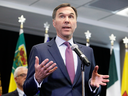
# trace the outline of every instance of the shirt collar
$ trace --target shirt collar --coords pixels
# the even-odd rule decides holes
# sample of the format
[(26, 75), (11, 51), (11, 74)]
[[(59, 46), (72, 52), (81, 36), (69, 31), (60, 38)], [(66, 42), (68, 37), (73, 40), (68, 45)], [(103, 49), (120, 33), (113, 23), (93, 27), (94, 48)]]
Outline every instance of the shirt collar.
[(19, 96), (23, 96), (24, 92), (18, 88), (17, 89)]
[[(61, 38), (57, 36), (56, 37), (55, 41), (58, 47), (59, 47), (65, 42), (67, 42)], [(74, 43), (73, 42), (73, 38), (71, 38), (68, 42), (71, 44), (69, 45), (73, 45)]]

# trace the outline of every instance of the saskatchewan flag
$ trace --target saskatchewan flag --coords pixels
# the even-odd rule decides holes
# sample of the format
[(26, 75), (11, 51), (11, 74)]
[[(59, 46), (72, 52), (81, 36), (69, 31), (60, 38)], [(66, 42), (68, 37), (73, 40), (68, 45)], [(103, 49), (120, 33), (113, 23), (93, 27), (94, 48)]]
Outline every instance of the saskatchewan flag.
[(126, 50), (124, 62), (123, 68), (122, 81), (121, 94), (123, 96), (128, 96), (128, 50)]
[(26, 49), (24, 36), (23, 31), (23, 29), (20, 29), (19, 36), (16, 47), (14, 57), (12, 68), (10, 79), (9, 88), (8, 92), (12, 92), (13, 91), (17, 88), (14, 78), (14, 73), (15, 69), (19, 66), (26, 66), (27, 68), (27, 58)]
[(109, 70), (108, 74), (109, 72), (109, 81), (107, 85), (107, 89), (106, 96), (121, 96), (120, 88), (120, 84), (118, 78), (116, 64), (114, 51), (112, 48), (112, 53), (110, 57)]

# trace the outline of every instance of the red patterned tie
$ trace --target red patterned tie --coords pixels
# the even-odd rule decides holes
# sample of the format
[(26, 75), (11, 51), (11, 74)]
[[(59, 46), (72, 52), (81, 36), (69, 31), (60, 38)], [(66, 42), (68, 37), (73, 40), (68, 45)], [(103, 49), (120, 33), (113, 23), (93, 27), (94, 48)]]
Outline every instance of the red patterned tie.
[(69, 42), (64, 42), (64, 43), (67, 47), (65, 53), (66, 65), (68, 73), (70, 77), (70, 79), (73, 85), (74, 78), (75, 76), (74, 63), (73, 54), (69, 44)]

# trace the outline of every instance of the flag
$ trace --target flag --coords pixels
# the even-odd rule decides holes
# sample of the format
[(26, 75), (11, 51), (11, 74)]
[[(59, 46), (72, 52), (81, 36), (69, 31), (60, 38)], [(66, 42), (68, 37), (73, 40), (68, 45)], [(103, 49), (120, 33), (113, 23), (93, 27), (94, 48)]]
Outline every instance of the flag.
[(120, 87), (120, 85), (117, 73), (116, 63), (115, 58), (114, 49), (112, 49), (112, 53), (110, 57), (109, 70), (108, 74), (109, 72), (109, 81), (107, 85), (107, 89), (106, 96), (121, 96)]
[(128, 96), (128, 51), (126, 50), (124, 62), (123, 71), (122, 77), (122, 81), (121, 94), (123, 96)]
[(45, 35), (44, 43), (45, 43), (49, 41), (49, 36), (46, 32)]
[(14, 57), (12, 68), (10, 79), (9, 87), (8, 92), (12, 92), (13, 91), (17, 88), (14, 78), (14, 73), (15, 69), (19, 66), (26, 66), (27, 68), (27, 58), (26, 49), (24, 36), (23, 31), (23, 29), (20, 29), (19, 36), (16, 47)]

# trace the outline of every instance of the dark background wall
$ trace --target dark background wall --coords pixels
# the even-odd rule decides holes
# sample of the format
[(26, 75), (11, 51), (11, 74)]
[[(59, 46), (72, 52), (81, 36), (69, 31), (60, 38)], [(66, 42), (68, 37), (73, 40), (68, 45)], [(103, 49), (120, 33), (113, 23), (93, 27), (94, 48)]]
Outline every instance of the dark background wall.
[[(7, 30), (0, 29), (0, 35), (1, 33), (0, 38), (1, 44), (0, 48), (1, 47), (0, 53), (3, 53), (1, 54), (1, 58), (0, 60), (3, 62), (0, 62), (0, 68), (1, 78), (3, 94), (8, 92), (8, 87), (10, 78), (11, 70), (13, 62), (14, 54), (17, 42), (19, 36), (19, 32), (15, 32)], [(96, 65), (99, 65), (99, 74), (104, 74), (104, 75), (108, 74), (109, 63), (110, 55), (110, 49), (96, 46), (91, 45), (90, 47), (92, 47), (94, 51), (95, 61), (96, 61)], [(40, 43), (43, 43), (44, 42), (44, 38), (43, 36), (39, 36), (35, 35), (27, 34), (24, 32), (25, 41), (26, 45), (27, 55), (28, 58), (31, 49), (33, 45)], [(105, 95), (106, 93), (106, 87), (102, 86), (101, 96), (107, 96)], [(78, 43), (80, 43), (79, 41)]]

